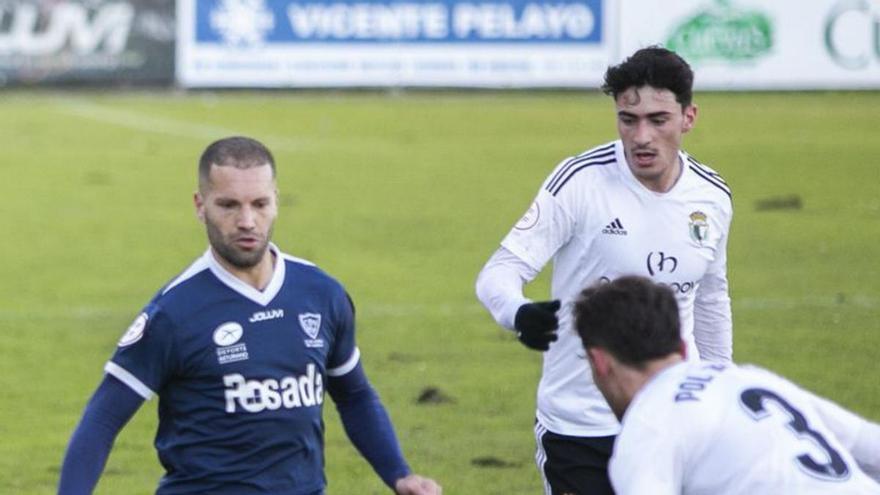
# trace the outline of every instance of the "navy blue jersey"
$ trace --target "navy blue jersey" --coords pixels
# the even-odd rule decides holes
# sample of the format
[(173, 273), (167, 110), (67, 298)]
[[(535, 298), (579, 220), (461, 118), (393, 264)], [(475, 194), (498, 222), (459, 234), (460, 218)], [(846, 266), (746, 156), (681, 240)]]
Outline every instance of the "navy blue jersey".
[(166, 473), (157, 489), (159, 494), (196, 493), (234, 493), (311, 494), (324, 489), (322, 408), (326, 377), (344, 375), (356, 366), (360, 356), (355, 344), (352, 305), (342, 285), (312, 264), (280, 253), (275, 246), (269, 246), (276, 257), (274, 273), (267, 288), (260, 292), (231, 275), (215, 260), (210, 250), (156, 295), (125, 334), (105, 370), (144, 397), (159, 396), (159, 426), (154, 444)]

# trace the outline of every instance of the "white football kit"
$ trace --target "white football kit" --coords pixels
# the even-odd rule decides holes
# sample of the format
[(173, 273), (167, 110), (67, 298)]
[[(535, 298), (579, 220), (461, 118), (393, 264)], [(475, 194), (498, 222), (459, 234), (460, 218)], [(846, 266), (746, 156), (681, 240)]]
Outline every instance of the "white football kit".
[(622, 430), (616, 440), (609, 470), (616, 495), (661, 495), (796, 494), (801, 495), (880, 494), (880, 487), (865, 472), (880, 473), (880, 428), (768, 371), (756, 367), (700, 362), (683, 362), (665, 369), (649, 381), (635, 396), (622, 420)]
[(732, 359), (731, 315), (726, 273), (726, 244), (732, 213), (730, 190), (718, 174), (681, 151), (680, 155), (681, 175), (669, 192), (656, 193), (643, 186), (629, 170), (621, 141), (614, 141), (563, 161), (543, 184), (532, 206), (501, 243), (502, 247), (489, 260), (477, 280), (477, 295), (501, 325), (513, 329), (514, 317), (521, 304), (529, 302), (522, 294), (523, 284), (532, 280), (552, 257), (553, 263), (551, 298), (560, 300), (558, 340), (544, 353), (543, 370), (537, 397), (537, 419), (547, 430), (564, 435), (586, 437), (615, 435), (620, 425), (592, 380), (580, 339), (572, 326), (571, 304), (588, 285), (626, 275), (642, 275), (672, 287), (680, 307), (683, 339), (687, 342), (690, 357), (723, 362)]

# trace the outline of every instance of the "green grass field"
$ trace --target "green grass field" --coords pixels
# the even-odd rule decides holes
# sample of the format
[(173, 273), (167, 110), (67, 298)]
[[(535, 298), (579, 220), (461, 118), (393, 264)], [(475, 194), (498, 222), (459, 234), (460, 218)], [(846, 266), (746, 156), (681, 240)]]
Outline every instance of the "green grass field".
[[(0, 243), (0, 370), (4, 393), (0, 415), (0, 494), (53, 494), (65, 445), (121, 334), (153, 293), (203, 251), (207, 243), (191, 207), (197, 158), (208, 141), (231, 134), (246, 134), (264, 140), (277, 155), (282, 205), (274, 240), (287, 251), (315, 262), (345, 283), (358, 305), (360, 345), (366, 370), (389, 410), (412, 467), (441, 481), (449, 494), (536, 494), (541, 485), (532, 460), (534, 395), (541, 359), (497, 327), (472, 294), (475, 276), (504, 234), (527, 208), (542, 181), (560, 159), (616, 137), (611, 99), (593, 93), (194, 93), (6, 93), (0, 98), (4, 243)], [(874, 420), (880, 420), (880, 170), (880, 92), (780, 94), (697, 94), (701, 117), (684, 147), (722, 174), (733, 188), (735, 213), (729, 249), (736, 360), (764, 365)], [(156, 400), (146, 404), (118, 438), (97, 491), (103, 494), (152, 494), (161, 472), (152, 444), (156, 420)], [(388, 493), (345, 438), (331, 402), (327, 402), (327, 462), (330, 495)], [(430, 386), (452, 399), (446, 403), (418, 404), (416, 398)], [(798, 196), (802, 208), (763, 209), (767, 201)], [(535, 298), (547, 294), (546, 276), (528, 288)]]

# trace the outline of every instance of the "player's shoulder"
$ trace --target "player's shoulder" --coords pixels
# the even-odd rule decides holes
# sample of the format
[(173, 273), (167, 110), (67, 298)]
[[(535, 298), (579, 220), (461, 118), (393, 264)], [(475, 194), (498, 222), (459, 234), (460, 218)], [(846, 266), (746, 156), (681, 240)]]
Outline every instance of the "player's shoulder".
[(320, 267), (315, 262), (286, 253), (280, 252), (280, 256), (285, 264), (286, 279), (295, 283), (333, 292), (344, 292), (345, 290), (341, 282)]
[(554, 169), (542, 185), (543, 189), (553, 196), (557, 196), (560, 192), (576, 183), (581, 184), (615, 173), (618, 167), (612, 166), (617, 162), (618, 141), (613, 141), (589, 149), (573, 156), (563, 159)]
[(715, 197), (724, 205), (730, 205), (732, 201), (732, 189), (728, 183), (721, 174), (708, 165), (700, 161), (690, 154), (682, 150), (684, 165), (690, 173), (693, 178), (695, 183), (705, 192)]
[(193, 262), (159, 289), (150, 302), (151, 305), (161, 308), (173, 308), (178, 305), (184, 307), (190, 306), (193, 298), (202, 298), (208, 295), (212, 290), (211, 283), (210, 267), (206, 257), (202, 255)]
[[(653, 421), (691, 422), (694, 417), (704, 417), (716, 409), (724, 409), (724, 405), (719, 403), (719, 398), (723, 396), (725, 377), (735, 370), (735, 365), (700, 361), (685, 361), (669, 368), (652, 379), (637, 397), (641, 411)], [(661, 413), (668, 415), (667, 419), (657, 418)]]

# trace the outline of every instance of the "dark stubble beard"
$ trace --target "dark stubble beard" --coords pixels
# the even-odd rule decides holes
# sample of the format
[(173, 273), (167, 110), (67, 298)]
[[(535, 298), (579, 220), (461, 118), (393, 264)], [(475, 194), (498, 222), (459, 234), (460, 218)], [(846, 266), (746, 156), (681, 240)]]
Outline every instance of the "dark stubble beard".
[(206, 229), (209, 242), (214, 251), (224, 260), (234, 267), (241, 269), (248, 269), (257, 265), (263, 258), (268, 248), (268, 241), (271, 237), (273, 232), (274, 226), (270, 226), (266, 237), (263, 242), (256, 250), (249, 252), (237, 250), (232, 244), (227, 242), (222, 233), (210, 220), (206, 218)]

